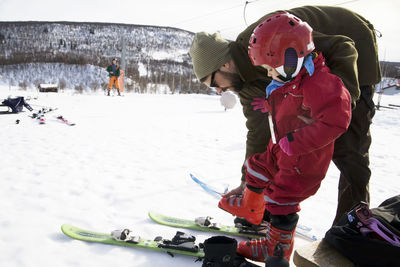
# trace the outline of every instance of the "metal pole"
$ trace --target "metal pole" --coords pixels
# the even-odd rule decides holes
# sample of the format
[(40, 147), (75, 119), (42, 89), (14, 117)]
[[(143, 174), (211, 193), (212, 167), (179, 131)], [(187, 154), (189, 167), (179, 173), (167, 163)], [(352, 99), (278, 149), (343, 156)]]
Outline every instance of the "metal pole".
[(125, 61), (126, 55), (126, 50), (125, 39), (123, 35), (122, 34), (121, 40), (122, 44), (122, 48), (121, 63), (121, 67), (124, 71), (124, 78), (127, 74), (126, 67), (126, 59)]

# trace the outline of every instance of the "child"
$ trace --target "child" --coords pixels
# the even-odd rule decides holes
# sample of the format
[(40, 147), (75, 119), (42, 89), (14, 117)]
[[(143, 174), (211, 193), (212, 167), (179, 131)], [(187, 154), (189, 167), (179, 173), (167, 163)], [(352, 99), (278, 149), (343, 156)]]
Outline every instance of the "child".
[(254, 29), (247, 52), (253, 64), (263, 66), (274, 80), (266, 87), (267, 99), (254, 99), (254, 109), (260, 109), (264, 112), (269, 112), (269, 120), (271, 136), (266, 152), (252, 155), (245, 163), (246, 171), (246, 185), (243, 195), (222, 198), (217, 206), (232, 214), (244, 218), (252, 224), (260, 224), (264, 218), (268, 223), (267, 239), (239, 242), (237, 253), (253, 260), (265, 262), (267, 256), (271, 256), (278, 242), (283, 249), (284, 257), (289, 261), (293, 248), (294, 234), (298, 219), (299, 203), (315, 193), (326, 173), (333, 155), (334, 140), (347, 130), (351, 116), (351, 98), (340, 78), (330, 73), (322, 55), (314, 51), (311, 26), (289, 13), (283, 12), (268, 17)]

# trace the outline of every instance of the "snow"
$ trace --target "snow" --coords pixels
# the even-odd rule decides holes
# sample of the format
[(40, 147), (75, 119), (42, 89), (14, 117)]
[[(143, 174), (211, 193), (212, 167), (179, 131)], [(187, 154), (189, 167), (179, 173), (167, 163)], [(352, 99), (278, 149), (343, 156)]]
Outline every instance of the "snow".
[(183, 56), (186, 55), (188, 50), (186, 49), (176, 49), (176, 51), (156, 51), (152, 52), (152, 58), (156, 60), (172, 60), (178, 62), (183, 62)]
[(139, 62), (138, 65), (138, 70), (140, 77), (146, 76), (148, 72), (147, 71), (146, 67), (143, 63)]
[[(177, 255), (173, 258), (166, 254), (151, 251), (83, 242), (64, 236), (59, 227), (65, 223), (100, 232), (110, 232), (115, 229), (129, 228), (139, 235), (150, 238), (160, 235), (170, 239), (178, 229), (156, 224), (148, 218), (147, 212), (151, 210), (177, 217), (188, 218), (210, 215), (224, 223), (231, 224), (234, 217), (217, 208), (217, 200), (207, 194), (189, 178), (189, 173), (193, 173), (211, 185), (221, 188), (228, 184), (232, 188), (239, 184), (241, 166), (244, 155), (246, 135), (245, 121), (240, 104), (227, 111), (221, 106), (218, 96), (190, 95), (127, 94), (123, 97), (106, 97), (102, 93), (84, 94), (72, 94), (70, 89), (62, 93), (38, 93), (34, 91), (18, 91), (0, 85), (0, 99), (12, 96), (23, 95), (32, 99), (27, 102), (37, 109), (42, 106), (59, 108), (52, 113), (48, 113), (46, 124), (40, 125), (28, 116), (28, 111), (18, 114), (0, 115), (0, 150), (2, 156), (0, 162), (0, 265), (9, 267), (66, 266), (150, 266), (154, 267), (177, 266), (202, 266), (189, 257)], [(400, 110), (382, 108), (376, 112), (371, 128), (373, 141), (370, 151), (372, 175), (370, 186), (371, 196), (371, 207), (376, 207), (384, 200), (400, 192), (400, 171), (398, 167), (400, 144)], [(322, 237), (329, 228), (335, 215), (339, 172), (332, 164), (320, 189), (316, 195), (303, 202), (300, 214), (300, 223), (312, 227), (318, 237)], [(381, 97), (381, 105), (400, 104), (400, 92), (394, 89)], [(71, 127), (56, 121), (55, 115), (60, 115), (77, 125)], [(203, 241), (212, 234), (185, 230), (198, 236), (198, 241)], [(297, 239), (296, 247), (308, 241)]]

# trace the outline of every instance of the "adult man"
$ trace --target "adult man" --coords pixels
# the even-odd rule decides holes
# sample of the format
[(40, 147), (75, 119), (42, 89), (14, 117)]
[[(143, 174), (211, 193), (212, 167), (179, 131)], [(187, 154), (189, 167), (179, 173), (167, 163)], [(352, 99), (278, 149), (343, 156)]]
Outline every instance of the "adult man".
[(118, 65), (117, 64), (117, 59), (114, 58), (112, 61), (112, 64), (107, 67), (107, 71), (109, 74), (109, 82), (107, 95), (110, 96), (110, 92), (114, 84), (117, 90), (119, 96), (120, 96), (119, 85), (118, 79), (120, 75), (120, 69)]
[[(333, 160), (340, 171), (338, 206), (334, 223), (355, 204), (361, 201), (369, 202), (369, 191), (368, 186), (370, 175), (368, 150), (371, 142), (369, 128), (374, 112), (374, 105), (372, 98), (374, 87), (381, 79), (374, 28), (366, 19), (351, 11), (343, 8), (322, 6), (304, 6), (286, 11), (307, 22), (313, 29), (313, 36), (316, 49), (323, 54), (332, 73), (340, 77), (351, 95), (353, 110), (352, 119), (348, 131), (336, 140)], [(254, 98), (266, 97), (265, 88), (271, 81), (262, 67), (252, 65), (248, 54), (248, 44), (254, 28), (267, 17), (273, 13), (263, 17), (240, 33), (235, 41), (230, 43), (223, 39), (217, 34), (197, 33), (193, 41), (190, 51), (193, 62), (195, 74), (200, 81), (211, 87), (216, 87), (218, 92), (230, 89), (238, 93), (243, 109), (244, 114), (247, 119), (246, 125), (248, 129), (245, 159), (256, 153), (260, 153), (265, 151), (270, 138), (270, 134), (267, 117), (260, 112), (253, 110), (252, 102)], [(242, 167), (242, 184), (238, 187), (226, 195), (239, 194), (244, 190), (244, 172)]]

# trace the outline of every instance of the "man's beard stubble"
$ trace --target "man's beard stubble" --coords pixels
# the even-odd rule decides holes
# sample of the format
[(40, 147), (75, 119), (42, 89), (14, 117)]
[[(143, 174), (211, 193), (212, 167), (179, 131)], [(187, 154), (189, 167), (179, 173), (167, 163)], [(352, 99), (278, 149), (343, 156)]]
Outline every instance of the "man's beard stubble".
[(220, 70), (219, 72), (223, 77), (229, 81), (230, 81), (230, 87), (228, 87), (234, 91), (234, 92), (238, 93), (243, 89), (244, 83), (241, 78), (239, 74), (237, 72), (235, 73), (223, 71)]

